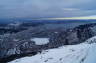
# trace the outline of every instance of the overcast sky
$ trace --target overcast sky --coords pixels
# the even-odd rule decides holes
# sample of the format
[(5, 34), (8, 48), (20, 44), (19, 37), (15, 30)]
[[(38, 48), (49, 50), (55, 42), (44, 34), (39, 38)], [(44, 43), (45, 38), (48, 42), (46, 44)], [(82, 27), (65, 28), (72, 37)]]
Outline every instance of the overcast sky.
[(0, 0), (0, 18), (39, 18), (54, 17), (73, 17), (82, 16), (86, 16), (95, 15), (96, 13), (96, 0)]

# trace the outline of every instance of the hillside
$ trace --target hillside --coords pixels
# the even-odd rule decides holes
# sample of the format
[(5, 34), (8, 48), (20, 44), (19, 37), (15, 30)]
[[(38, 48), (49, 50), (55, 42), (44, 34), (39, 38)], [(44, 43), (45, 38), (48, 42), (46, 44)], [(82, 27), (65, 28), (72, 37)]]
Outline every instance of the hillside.
[[(90, 39), (89, 39), (83, 43), (76, 45), (68, 45), (57, 48), (45, 50), (41, 53), (36, 54), (38, 55), (28, 57), (28, 56), (23, 58), (14, 60), (15, 61), (7, 62), (10, 63), (96, 63), (95, 57), (96, 59), (96, 53), (95, 55), (96, 51), (96, 43), (95, 39), (96, 41), (96, 36), (94, 37)], [(89, 44), (90, 43), (92, 44)]]
[[(27, 56), (28, 56), (32, 55), (31, 56), (35, 55), (39, 52), (43, 52), (41, 51), (46, 50), (56, 48), (63, 46), (70, 45), (75, 45), (80, 44), (84, 42), (88, 39), (94, 36), (96, 36), (96, 23), (83, 24), (79, 25), (81, 24), (79, 22), (76, 26), (74, 25), (73, 25), (75, 23), (73, 21), (73, 24), (71, 22), (69, 25), (71, 24), (74, 27), (70, 28), (68, 25), (69, 28), (65, 28), (67, 27), (63, 24), (65, 23), (62, 24), (63, 26), (60, 26), (61, 24), (58, 24), (59, 25), (56, 27), (54, 25), (58, 25), (57, 24), (54, 24), (53, 23), (53, 28), (51, 27), (50, 29), (50, 24), (38, 25), (34, 27), (34, 25), (32, 28), (31, 24), (25, 23), (24, 26), (22, 24), (22, 27), (21, 26), (20, 23), (19, 26), (17, 26), (18, 22), (17, 24), (15, 23), (11, 24), (12, 29), (14, 29), (14, 25), (17, 31), (20, 26), (21, 28), (24, 27), (26, 27), (26, 29), (19, 31), (15, 33), (11, 32), (13, 33), (7, 32), (7, 33), (5, 32), (4, 34), (0, 35), (0, 62), (4, 63), (10, 61), (14, 60), (15, 59)], [(65, 24), (67, 25), (66, 22)], [(28, 28), (27, 26), (28, 24)], [(10, 29), (10, 26), (9, 27)]]

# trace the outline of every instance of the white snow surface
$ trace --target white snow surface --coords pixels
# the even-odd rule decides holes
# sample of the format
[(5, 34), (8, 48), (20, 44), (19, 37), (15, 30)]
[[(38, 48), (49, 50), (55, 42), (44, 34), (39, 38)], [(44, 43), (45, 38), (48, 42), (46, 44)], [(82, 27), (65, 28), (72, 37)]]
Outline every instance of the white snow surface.
[[(41, 53), (38, 53), (37, 55), (29, 57), (26, 57), (14, 60), (15, 61), (7, 62), (10, 63), (96, 63), (96, 43), (92, 43), (90, 44), (86, 43), (82, 43), (77, 45), (73, 45), (63, 46), (58, 48), (46, 50)], [(93, 38), (94, 40), (94, 37)], [(92, 41), (92, 38), (91, 39)]]
[(31, 41), (34, 41), (36, 45), (43, 45), (48, 43), (49, 42), (49, 38), (31, 38)]

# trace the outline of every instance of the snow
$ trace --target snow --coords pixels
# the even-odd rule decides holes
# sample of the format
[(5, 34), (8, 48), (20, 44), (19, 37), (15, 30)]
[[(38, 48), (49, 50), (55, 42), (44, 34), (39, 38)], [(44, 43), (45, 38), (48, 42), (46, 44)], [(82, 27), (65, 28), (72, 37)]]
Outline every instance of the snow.
[(31, 38), (31, 41), (34, 41), (36, 45), (43, 45), (48, 43), (49, 42), (49, 38)]
[(92, 46), (89, 51), (88, 55), (84, 62), (85, 63), (96, 63), (96, 45), (92, 45)]
[(19, 41), (19, 39), (13, 39), (13, 41)]
[(53, 32), (57, 34), (59, 32)]
[[(78, 63), (83, 62), (83, 58), (84, 60), (88, 54), (89, 54), (90, 57), (90, 53), (87, 52), (90, 50), (90, 49), (92, 45), (88, 44), (81, 44), (79, 45), (73, 45), (65, 46), (53, 49), (46, 50), (41, 53), (42, 54), (38, 53), (37, 55), (29, 57), (25, 57), (20, 59), (17, 59), (11, 62), (8, 63)], [(86, 61), (84, 62), (86, 63)]]
[(96, 43), (96, 36), (95, 36), (91, 38), (87, 40), (86, 39), (86, 43), (92, 44), (90, 43)]
[(13, 22), (15, 23), (10, 23), (9, 26), (18, 26), (22, 24), (19, 22)]
[(96, 58), (95, 60), (96, 56), (96, 43), (95, 43), (90, 40), (94, 40), (96, 37), (94, 37), (88, 40), (92, 42), (91, 44), (85, 42), (77, 45), (68, 45), (57, 48), (45, 50), (41, 52), (43, 53), (40, 54), (39, 52), (37, 55), (29, 57), (26, 57), (14, 60), (15, 61), (7, 62), (10, 63), (96, 63)]

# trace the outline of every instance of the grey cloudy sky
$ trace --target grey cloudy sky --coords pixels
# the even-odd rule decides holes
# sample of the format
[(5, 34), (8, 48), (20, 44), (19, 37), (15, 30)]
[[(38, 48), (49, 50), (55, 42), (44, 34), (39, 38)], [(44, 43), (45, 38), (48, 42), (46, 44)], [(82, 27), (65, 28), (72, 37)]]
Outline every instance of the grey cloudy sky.
[(0, 18), (39, 18), (54, 17), (71, 17), (84, 16), (95, 15), (96, 13), (96, 0), (0, 0)]

